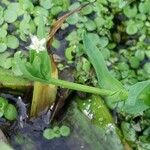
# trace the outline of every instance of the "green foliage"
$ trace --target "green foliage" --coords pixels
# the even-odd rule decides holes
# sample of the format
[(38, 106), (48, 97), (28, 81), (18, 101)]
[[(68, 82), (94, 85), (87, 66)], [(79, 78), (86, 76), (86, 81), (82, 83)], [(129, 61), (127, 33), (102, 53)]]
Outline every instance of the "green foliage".
[(8, 104), (6, 109), (4, 113), (4, 117), (9, 120), (12, 121), (16, 119), (17, 117), (17, 111), (14, 105), (10, 104)]
[(145, 110), (149, 108), (150, 108), (150, 104), (149, 100), (150, 96), (150, 80), (146, 80), (148, 81), (139, 82), (133, 85), (129, 88), (129, 95), (127, 100), (126, 100), (124, 105), (122, 109), (129, 114), (135, 115), (133, 116), (140, 115)]
[(62, 127), (55, 126), (53, 129), (49, 128), (45, 129), (43, 133), (43, 137), (49, 140), (53, 139), (54, 138), (58, 138), (62, 136), (66, 137), (70, 135), (70, 128), (64, 125), (60, 126)]
[(37, 52), (34, 50), (30, 50), (30, 55), (29, 59), (30, 58), (29, 62), (25, 62), (27, 61), (21, 59), (21, 53), (19, 52), (16, 53), (16, 61), (20, 70), (26, 78), (29, 78), (31, 80), (41, 81), (42, 82), (49, 81), (50, 79), (51, 68), (50, 63), (51, 63), (49, 57), (47, 53), (47, 51), (43, 51)]
[(17, 111), (14, 105), (10, 104), (9, 104), (7, 100), (1, 97), (0, 98), (0, 117), (3, 117), (4, 116), (7, 120), (12, 121), (16, 119), (17, 117)]
[(9, 35), (7, 38), (7, 41), (6, 42), (8, 47), (12, 49), (15, 49), (19, 47), (19, 40), (14, 36)]
[(118, 101), (125, 100), (127, 98), (126, 91), (121, 83), (122, 82), (120, 82), (112, 76), (108, 70), (106, 65), (105, 62), (104, 58), (100, 50), (96, 47), (95, 43), (91, 42), (93, 41), (90, 35), (89, 34), (85, 36), (84, 36), (83, 40), (85, 48), (85, 52), (88, 56), (90, 61), (95, 69), (97, 75), (98, 81), (99, 86), (106, 89), (112, 90), (115, 94), (111, 96), (110, 95), (109, 101), (113, 102), (114, 101)]

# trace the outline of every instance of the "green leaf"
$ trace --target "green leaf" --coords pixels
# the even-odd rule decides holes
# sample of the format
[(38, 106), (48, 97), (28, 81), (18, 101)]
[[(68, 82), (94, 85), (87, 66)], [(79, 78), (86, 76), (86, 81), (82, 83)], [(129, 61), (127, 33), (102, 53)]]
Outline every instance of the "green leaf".
[(52, 0), (40, 0), (40, 5), (44, 7), (45, 9), (49, 9), (52, 8), (53, 5)]
[[(49, 57), (46, 51), (43, 51), (35, 54), (34, 58), (30, 58), (33, 59), (32, 62), (33, 63), (35, 64), (34, 65), (29, 62), (27, 62), (21, 59), (21, 55), (20, 54), (22, 53), (18, 52), (17, 52), (15, 56), (17, 57), (15, 58), (17, 63), (20, 70), (23, 74), (24, 76), (30, 80), (44, 82), (44, 83), (49, 81), (50, 79), (50, 71), (51, 69)], [(42, 62), (36, 66), (35, 59), (37, 56), (39, 60), (40, 58), (40, 62)], [(37, 70), (39, 72), (40, 69), (40, 73), (37, 74)], [(37, 59), (36, 62), (38, 61)]]
[(17, 117), (17, 111), (14, 105), (10, 104), (9, 103), (4, 113), (4, 117), (9, 120), (12, 121), (16, 119)]
[(7, 30), (6, 30), (2, 28), (0, 28), (0, 38), (5, 38), (7, 34)]
[(1, 97), (0, 98), (0, 117), (2, 117), (5, 111), (8, 104), (8, 101), (5, 99)]
[(136, 23), (135, 22), (131, 20), (131, 21), (128, 22), (127, 26), (126, 31), (129, 35), (133, 35), (137, 33), (138, 29)]
[(142, 13), (149, 13), (150, 11), (150, 6), (149, 8), (150, 4), (150, 1), (148, 0), (143, 1), (145, 2), (140, 2), (139, 7), (139, 11)]
[(11, 35), (7, 36), (7, 43), (6, 43), (9, 48), (15, 49), (19, 47), (19, 41), (15, 36)]
[(0, 53), (5, 51), (7, 49), (7, 45), (4, 43), (0, 43)]
[(113, 107), (113, 102), (124, 100), (127, 98), (127, 92), (121, 83), (121, 82), (114, 78), (109, 71), (107, 67), (103, 56), (101, 51), (98, 49), (93, 41), (93, 38), (91, 38), (90, 34), (88, 34), (84, 36), (83, 41), (85, 47), (85, 51), (89, 58), (89, 59), (93, 66), (96, 72), (97, 77), (98, 79), (98, 83), (101, 88), (108, 89), (112, 91), (117, 92), (115, 94), (109, 97), (107, 97), (109, 104), (110, 107)]
[(90, 61), (91, 61), (92, 64), (95, 69), (97, 75), (99, 86), (106, 89), (117, 90), (122, 89), (123, 87), (121, 83), (111, 75), (107, 67), (103, 56), (101, 52), (96, 46), (93, 42), (93, 40), (90, 35), (89, 33), (88, 35), (84, 36), (83, 41), (85, 47), (85, 51), (88, 56)]
[(132, 8), (128, 5), (123, 9), (124, 14), (129, 18), (131, 18), (135, 17), (137, 13), (137, 8), (135, 4)]
[(79, 19), (79, 15), (76, 13), (74, 13), (74, 14), (68, 17), (67, 19), (67, 23), (72, 24), (70, 25), (74, 25), (78, 23)]
[(55, 139), (55, 133), (52, 129), (48, 128), (46, 129), (45, 129), (43, 133), (43, 137), (49, 140), (53, 139), (54, 137)]
[(70, 128), (66, 126), (64, 126), (64, 125), (60, 127), (60, 134), (63, 136), (69, 136), (70, 132)]
[(17, 12), (11, 9), (6, 9), (4, 13), (4, 18), (6, 22), (11, 23), (15, 22), (17, 19)]
[(9, 3), (8, 8), (8, 10), (11, 10), (16, 12), (18, 16), (20, 16), (24, 14), (25, 13), (23, 9), (22, 9), (20, 4), (17, 2), (12, 2), (14, 3)]
[(150, 108), (150, 100), (149, 102), (150, 96), (150, 80), (146, 80), (148, 81), (139, 82), (135, 84), (129, 88), (129, 94), (128, 98), (125, 102), (123, 109), (126, 113), (136, 115), (141, 113), (145, 110), (149, 108)]
[(87, 29), (89, 31), (94, 31), (96, 29), (96, 25), (95, 22), (90, 19), (85, 23), (86, 30)]

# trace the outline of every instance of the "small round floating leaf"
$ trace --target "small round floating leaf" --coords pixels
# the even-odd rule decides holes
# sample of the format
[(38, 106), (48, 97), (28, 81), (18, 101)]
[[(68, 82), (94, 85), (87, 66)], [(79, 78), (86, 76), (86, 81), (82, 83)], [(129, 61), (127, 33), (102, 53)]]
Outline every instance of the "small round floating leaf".
[(5, 10), (4, 14), (4, 18), (6, 22), (11, 23), (15, 22), (17, 18), (17, 13), (14, 11), (10, 9), (6, 9), (8, 10)]
[(0, 53), (5, 51), (7, 48), (6, 44), (4, 43), (0, 43)]
[(129, 61), (132, 68), (137, 69), (139, 67), (140, 63), (139, 59), (138, 59), (135, 57), (131, 57)]
[(4, 117), (9, 120), (12, 121), (16, 119), (17, 117), (17, 111), (14, 105), (10, 104), (9, 103), (4, 113)]
[(8, 104), (8, 101), (5, 99), (1, 97), (0, 98), (0, 117), (2, 117), (6, 108)]
[(15, 36), (11, 35), (10, 34), (7, 38), (7, 46), (10, 48), (15, 49), (19, 47), (19, 41)]
[(55, 134), (53, 130), (49, 128), (45, 129), (43, 133), (43, 137), (49, 140), (54, 138), (55, 136)]
[(7, 33), (7, 30), (6, 30), (2, 28), (0, 28), (0, 38), (2, 38), (6, 37)]
[(66, 126), (62, 125), (64, 126), (60, 127), (60, 134), (63, 136), (69, 136), (70, 132), (70, 128)]
[(144, 60), (145, 56), (145, 55), (144, 51), (140, 50), (137, 50), (135, 53), (135, 57), (139, 59), (140, 61)]
[(74, 13), (74, 14), (70, 16), (67, 20), (68, 23), (72, 25), (73, 25), (77, 23), (78, 23), (79, 19), (79, 15), (76, 13)]
[(0, 18), (0, 25), (2, 25), (4, 21), (4, 18)]
[(145, 63), (144, 67), (144, 71), (149, 75), (150, 75), (150, 62), (146, 63)]
[(124, 14), (129, 18), (135, 17), (137, 13), (137, 8), (135, 4), (132, 8), (129, 6), (125, 7), (123, 10)]
[(87, 15), (91, 13), (92, 13), (93, 9), (91, 8), (93, 7), (89, 5), (87, 6), (82, 9), (81, 8), (81, 12), (83, 15)]
[(53, 5), (52, 0), (40, 0), (40, 5), (44, 7), (45, 9), (49, 9), (52, 8)]
[(96, 25), (94, 21), (90, 20), (88, 20), (85, 24), (86, 29), (89, 31), (94, 31), (96, 29)]
[(133, 21), (129, 21), (127, 25), (127, 26), (126, 30), (127, 34), (132, 35), (136, 34), (138, 30), (138, 29), (136, 25)]

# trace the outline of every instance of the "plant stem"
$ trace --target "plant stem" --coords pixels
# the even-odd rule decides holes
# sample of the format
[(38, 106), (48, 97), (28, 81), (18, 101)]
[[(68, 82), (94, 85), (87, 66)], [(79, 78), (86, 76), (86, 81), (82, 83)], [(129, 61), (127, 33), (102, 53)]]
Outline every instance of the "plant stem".
[(102, 89), (94, 87), (92, 87), (88, 86), (75, 83), (71, 82), (58, 79), (55, 79), (51, 78), (51, 80), (47, 83), (51, 84), (55, 84), (53, 85), (59, 86), (61, 87), (70, 89), (84, 92), (96, 94), (103, 96), (109, 96), (113, 94), (114, 94), (114, 92), (110, 90)]

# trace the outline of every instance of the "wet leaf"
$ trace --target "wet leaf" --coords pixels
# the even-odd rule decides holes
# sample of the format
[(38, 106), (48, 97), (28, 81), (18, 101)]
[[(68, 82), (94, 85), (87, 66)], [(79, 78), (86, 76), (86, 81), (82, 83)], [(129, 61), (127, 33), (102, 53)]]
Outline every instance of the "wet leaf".
[(11, 35), (10, 34), (7, 38), (7, 43), (6, 41), (7, 47), (14, 49), (18, 48), (19, 46), (19, 41), (15, 36)]
[(4, 113), (4, 117), (9, 120), (12, 121), (16, 119), (17, 117), (17, 111), (14, 105), (10, 104), (9, 103)]
[(17, 18), (17, 12), (11, 9), (6, 9), (4, 13), (4, 18), (6, 22), (11, 23), (15, 22)]
[(146, 80), (148, 81), (139, 82), (135, 84), (129, 88), (129, 94), (128, 98), (125, 102), (123, 109), (126, 113), (134, 115), (134, 116), (139, 115), (145, 110), (149, 108), (150, 108), (150, 104), (149, 100), (150, 96), (150, 80)]

